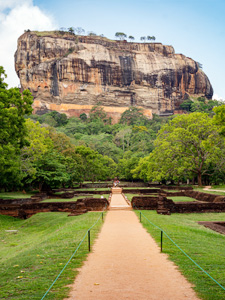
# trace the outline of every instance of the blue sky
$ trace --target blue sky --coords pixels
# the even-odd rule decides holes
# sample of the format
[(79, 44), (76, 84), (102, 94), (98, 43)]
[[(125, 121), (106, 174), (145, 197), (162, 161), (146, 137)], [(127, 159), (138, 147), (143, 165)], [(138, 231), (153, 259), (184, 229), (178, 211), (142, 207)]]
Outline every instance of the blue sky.
[[(6, 15), (10, 15), (18, 3), (28, 5), (34, 12), (35, 8), (39, 11), (39, 22), (32, 24), (26, 23), (27, 28), (40, 30), (63, 27), (67, 28), (71, 26), (84, 28), (86, 32), (93, 31), (99, 34), (103, 34), (107, 37), (113, 39), (116, 31), (121, 31), (134, 36), (136, 42), (139, 42), (141, 36), (152, 35), (156, 36), (156, 41), (164, 44), (171, 45), (175, 48), (176, 53), (181, 53), (199, 62), (203, 65), (203, 70), (209, 78), (213, 86), (215, 96), (221, 98), (225, 99), (225, 61), (224, 57), (225, 41), (225, 0), (162, 0), (115, 0), (110, 2), (101, 0), (82, 0), (73, 1), (65, 0), (61, 1), (57, 0), (0, 0), (0, 25), (1, 23), (1, 2), (13, 3), (7, 7), (7, 11), (2, 11)], [(49, 22), (42, 22), (41, 15), (46, 18), (49, 18)], [(0, 54), (0, 65), (1, 63), (1, 52)]]

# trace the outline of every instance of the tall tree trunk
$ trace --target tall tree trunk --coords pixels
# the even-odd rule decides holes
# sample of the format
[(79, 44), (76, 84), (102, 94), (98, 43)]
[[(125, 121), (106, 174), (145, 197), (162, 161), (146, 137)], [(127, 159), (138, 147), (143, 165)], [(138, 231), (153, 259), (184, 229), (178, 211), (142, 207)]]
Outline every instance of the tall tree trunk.
[(39, 193), (43, 192), (42, 191), (43, 182), (42, 184), (42, 182), (39, 182)]
[(202, 186), (202, 175), (199, 171), (198, 176), (198, 185), (201, 186)]

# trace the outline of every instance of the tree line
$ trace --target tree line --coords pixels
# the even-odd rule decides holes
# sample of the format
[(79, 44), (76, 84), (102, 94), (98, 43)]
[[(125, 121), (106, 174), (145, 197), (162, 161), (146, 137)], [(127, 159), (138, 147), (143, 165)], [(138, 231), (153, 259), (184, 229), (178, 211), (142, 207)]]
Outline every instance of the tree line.
[[(58, 132), (52, 127), (29, 118), (29, 116), (32, 112), (32, 96), (29, 90), (26, 90), (21, 94), (18, 88), (12, 88), (8, 89), (5, 81), (6, 75), (3, 67), (0, 67), (0, 122), (1, 126), (0, 133), (0, 189), (8, 190), (12, 190), (24, 188), (39, 188), (40, 191), (46, 189), (63, 186), (67, 187), (72, 186), (76, 183), (88, 180), (94, 181), (99, 180), (105, 180), (114, 176), (116, 164), (110, 157), (103, 155), (92, 149), (83, 145), (75, 146), (69, 137), (62, 133)], [(53, 112), (52, 117), (55, 121), (54, 125), (60, 125), (65, 124), (65, 117)]]
[[(76, 27), (70, 26), (72, 27), (64, 28), (66, 27), (61, 27), (61, 28), (55, 31), (55, 33), (58, 33), (63, 36), (64, 35), (69, 33), (71, 35), (85, 35), (85, 32), (87, 36), (94, 36), (105, 37), (104, 34), (96, 34), (95, 32), (91, 31), (87, 31), (87, 32), (81, 27)], [(115, 34), (115, 38), (124, 41), (122, 40), (126, 40), (128, 38), (130, 42), (133, 42), (135, 39), (136, 38), (132, 35), (128, 35), (123, 32), (116, 32)], [(140, 41), (145, 43), (147, 41), (151, 42), (156, 40), (156, 38), (157, 37), (148, 35), (146, 36), (142, 36), (140, 37)], [(26, 30), (23, 31), (25, 32), (30, 32), (30, 29)]]
[(186, 114), (167, 117), (160, 117), (154, 114), (152, 119), (146, 119), (141, 108), (131, 107), (122, 114), (119, 123), (113, 125), (100, 103), (94, 106), (89, 115), (83, 113), (78, 117), (67, 118), (66, 114), (61, 114), (55, 111), (49, 112), (42, 115), (32, 115), (32, 95), (28, 89), (21, 94), (18, 88), (8, 89), (5, 80), (6, 76), (4, 69), (0, 66), (0, 121), (1, 125), (0, 134), (0, 189), (6, 190), (36, 188), (40, 190), (57, 187), (71, 187), (77, 183), (85, 181), (110, 180), (116, 176), (124, 180), (138, 180), (162, 182), (184, 182), (190, 180), (199, 184), (219, 183), (225, 181), (225, 169), (224, 158), (225, 146), (224, 142), (225, 130), (225, 106), (220, 102), (201, 98), (187, 100), (181, 108), (186, 108)]

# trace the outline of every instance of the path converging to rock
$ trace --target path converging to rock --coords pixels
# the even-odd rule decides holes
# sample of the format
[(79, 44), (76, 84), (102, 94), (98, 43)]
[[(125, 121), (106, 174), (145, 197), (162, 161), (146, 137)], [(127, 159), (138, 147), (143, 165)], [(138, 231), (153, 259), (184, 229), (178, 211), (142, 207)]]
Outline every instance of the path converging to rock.
[(195, 300), (199, 299), (196, 295), (190, 284), (178, 270), (174, 263), (168, 260), (167, 255), (160, 253), (160, 249), (152, 238), (142, 226), (134, 212), (129, 210), (129, 206), (126, 202), (122, 194), (113, 194), (112, 196), (110, 208), (99, 236), (93, 247), (93, 252), (89, 254), (88, 258), (81, 269), (71, 289), (69, 299), (86, 300), (122, 300), (120, 299), (145, 300), (149, 299), (156, 300), (183, 300), (181, 299)]

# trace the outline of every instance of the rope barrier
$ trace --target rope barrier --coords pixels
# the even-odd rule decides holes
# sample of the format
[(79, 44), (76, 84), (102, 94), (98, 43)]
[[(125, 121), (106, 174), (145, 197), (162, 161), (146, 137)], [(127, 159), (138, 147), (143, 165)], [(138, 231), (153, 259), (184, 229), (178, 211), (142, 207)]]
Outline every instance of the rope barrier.
[(224, 290), (225, 290), (225, 287), (224, 287), (208, 273), (199, 265), (178, 245), (176, 243), (163, 229), (153, 223), (140, 211), (136, 208), (135, 208), (150, 224), (154, 226), (166, 235), (169, 240), (186, 256), (189, 259), (204, 273), (211, 279), (219, 286)]
[[(41, 299), (42, 300), (45, 298), (55, 283), (63, 272), (74, 256), (77, 252), (83, 242), (92, 228), (97, 224), (101, 217), (103, 220), (102, 215), (104, 213), (102, 212), (97, 220), (86, 232), (83, 238), (74, 252), (71, 256), (70, 258), (61, 271), (51, 285), (44, 295)], [(104, 208), (103, 212), (104, 210), (105, 210)], [(106, 206), (105, 207), (106, 209)]]

